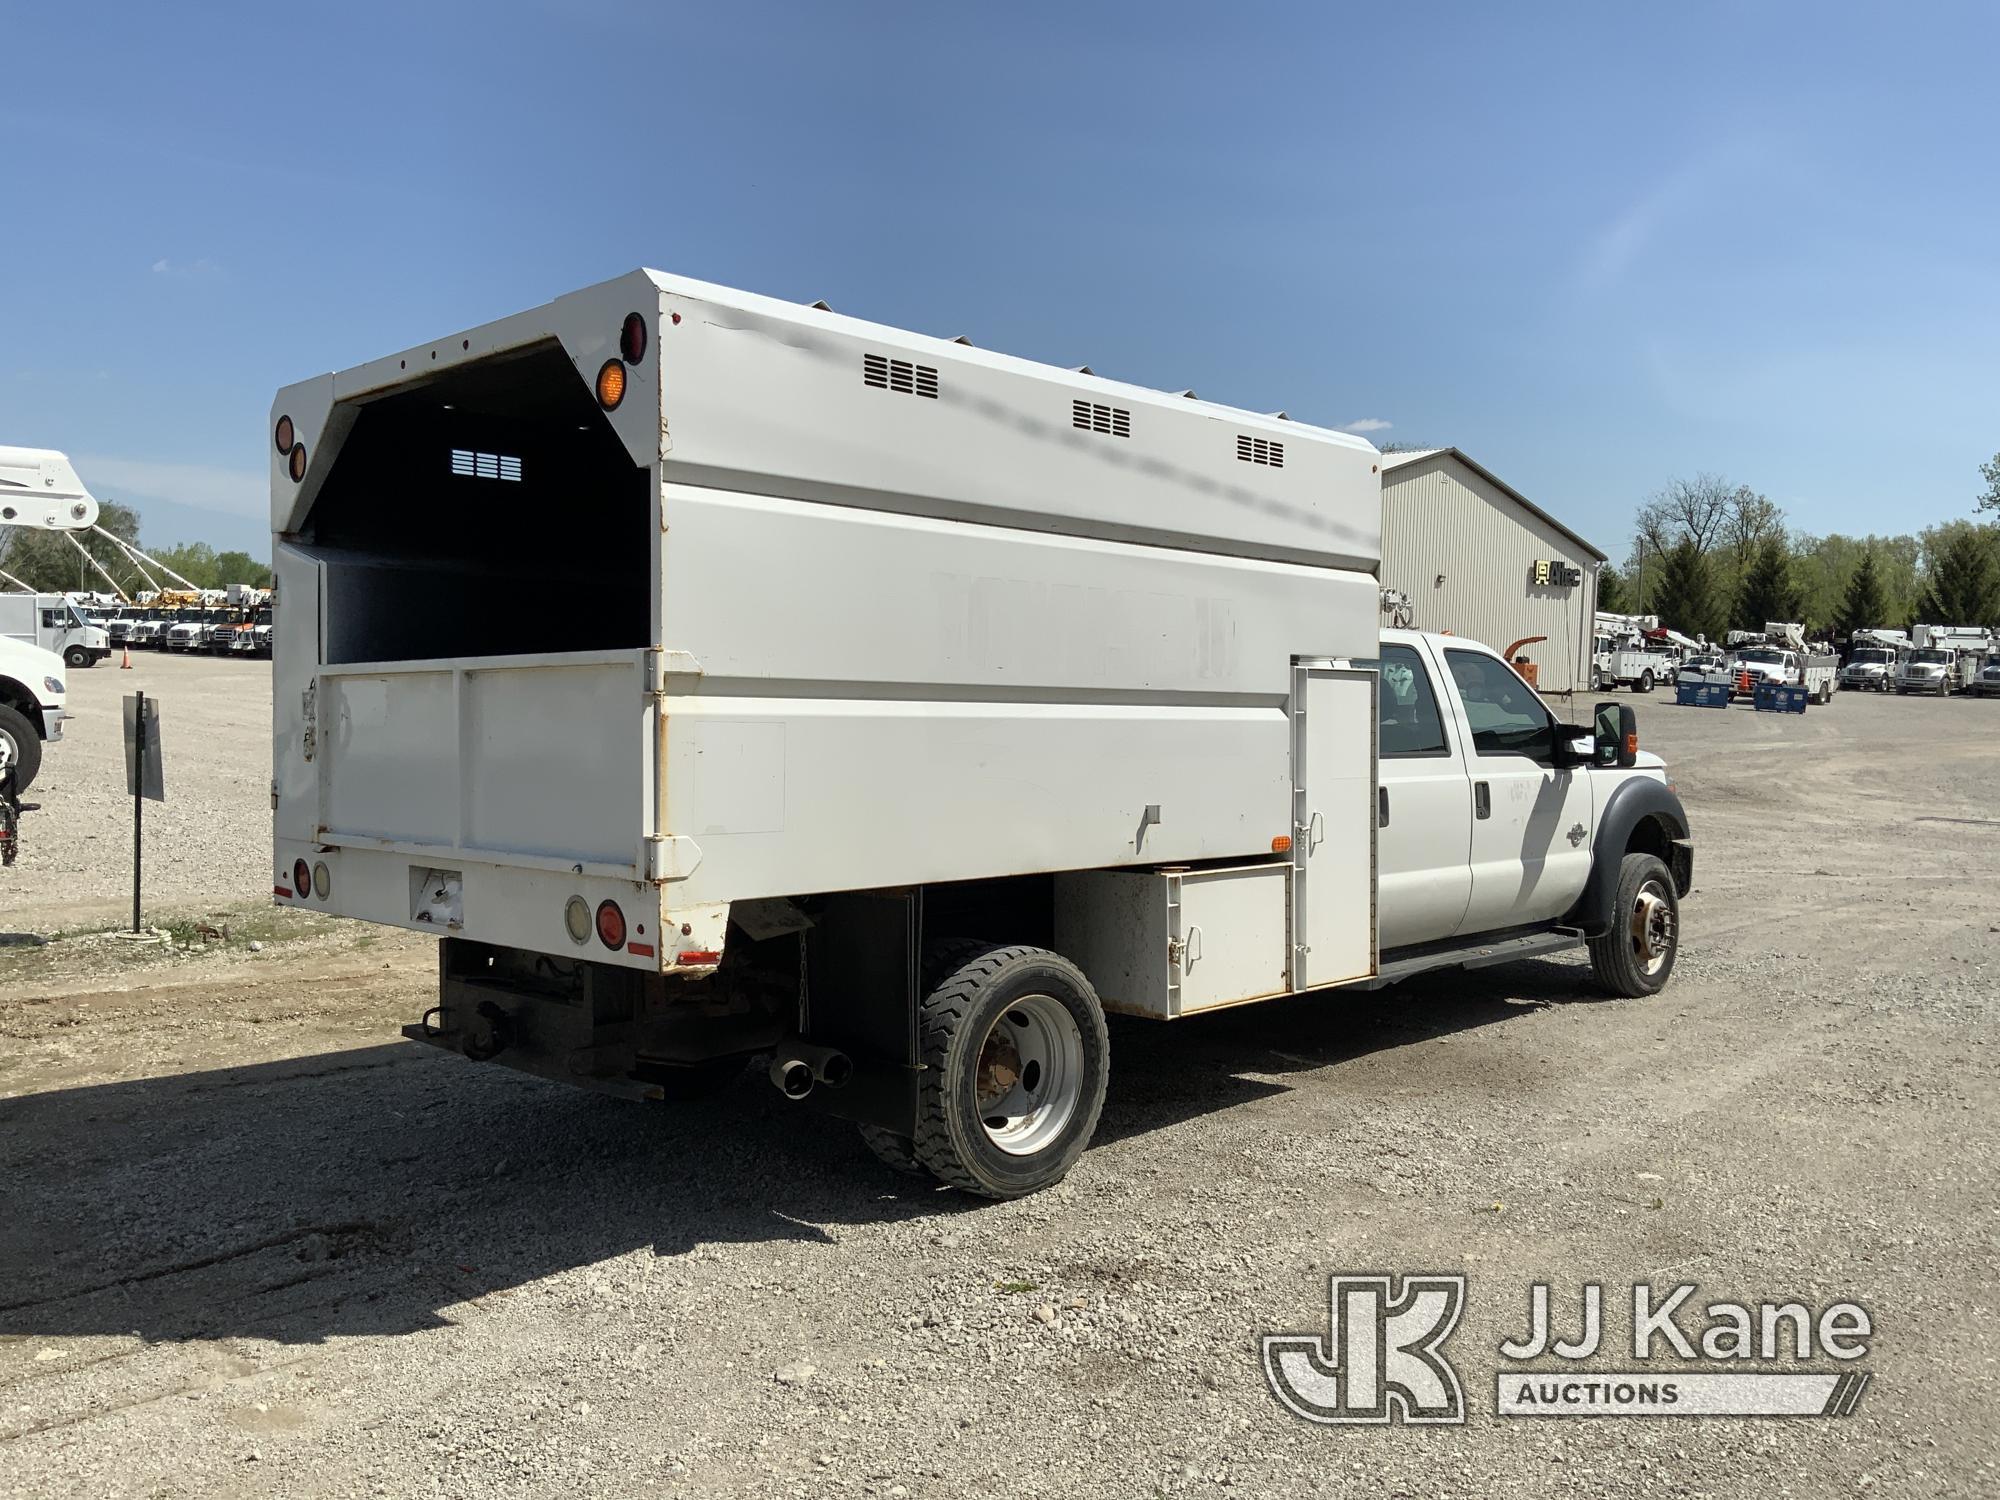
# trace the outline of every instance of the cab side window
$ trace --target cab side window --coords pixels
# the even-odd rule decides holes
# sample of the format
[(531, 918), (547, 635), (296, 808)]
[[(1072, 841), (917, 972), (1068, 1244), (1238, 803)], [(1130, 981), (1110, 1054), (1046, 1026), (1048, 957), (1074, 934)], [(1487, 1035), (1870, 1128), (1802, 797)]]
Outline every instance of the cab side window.
[(1387, 758), (1450, 754), (1432, 682), (1417, 650), (1409, 645), (1386, 645), (1382, 648), (1378, 702), (1378, 753)]
[(1447, 663), (1462, 700), (1472, 732), (1475, 752), (1482, 756), (1517, 755), (1548, 763), (1554, 759), (1554, 721), (1536, 693), (1510, 668), (1496, 658), (1470, 651), (1446, 650)]

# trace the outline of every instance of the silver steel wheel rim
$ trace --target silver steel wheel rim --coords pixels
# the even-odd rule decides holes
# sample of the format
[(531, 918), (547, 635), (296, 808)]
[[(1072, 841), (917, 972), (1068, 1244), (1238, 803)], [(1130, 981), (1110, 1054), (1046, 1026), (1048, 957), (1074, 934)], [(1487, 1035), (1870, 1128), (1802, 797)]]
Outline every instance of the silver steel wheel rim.
[(8, 730), (0, 727), (0, 774), (4, 774), (13, 763), (18, 752), (13, 736)]
[(987, 1139), (1008, 1155), (1025, 1156), (1044, 1149), (1063, 1132), (1076, 1113), (1084, 1078), (1084, 1048), (1080, 1031), (1068, 1009), (1052, 996), (1036, 993), (1018, 999), (997, 1016), (980, 1044), (974, 1080), (975, 1106)]
[(1634, 954), (1642, 972), (1649, 976), (1659, 973), (1665, 966), (1673, 950), (1675, 920), (1672, 906), (1656, 881), (1648, 881), (1640, 890), (1633, 909), (1631, 926)]

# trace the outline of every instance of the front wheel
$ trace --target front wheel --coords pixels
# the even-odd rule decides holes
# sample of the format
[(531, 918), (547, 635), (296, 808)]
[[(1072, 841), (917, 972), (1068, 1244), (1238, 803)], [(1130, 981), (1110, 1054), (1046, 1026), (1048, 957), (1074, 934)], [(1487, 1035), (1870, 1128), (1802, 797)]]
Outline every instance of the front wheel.
[(94, 657), (85, 647), (73, 646), (65, 650), (64, 657), (65, 664), (72, 669), (82, 669), (94, 665)]
[(919, 1028), (924, 1071), (912, 1153), (938, 1180), (980, 1196), (1002, 1200), (1020, 1197), (1057, 1183), (1080, 1156), (1095, 1130), (1108, 1082), (1108, 1037), (1101, 1005), (1086, 977), (1072, 963), (1047, 950), (1022, 945), (976, 949), (945, 972), (923, 1002)]
[(42, 760), (42, 742), (33, 724), (18, 709), (0, 703), (0, 774), (11, 768), (15, 774), (15, 793), (25, 792), (35, 779)]
[(1621, 861), (1613, 924), (1602, 936), (1588, 940), (1594, 977), (1611, 995), (1632, 998), (1654, 994), (1664, 988), (1673, 969), (1678, 947), (1678, 902), (1670, 872), (1659, 858), (1645, 853), (1627, 853)]

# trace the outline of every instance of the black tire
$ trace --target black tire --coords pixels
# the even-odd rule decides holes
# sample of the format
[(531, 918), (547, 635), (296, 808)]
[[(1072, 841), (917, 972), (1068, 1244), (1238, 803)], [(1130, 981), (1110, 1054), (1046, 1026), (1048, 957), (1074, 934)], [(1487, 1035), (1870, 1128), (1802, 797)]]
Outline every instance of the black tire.
[(82, 669), (94, 665), (95, 657), (83, 646), (72, 646), (65, 651), (64, 658), (66, 665), (73, 669)]
[(1655, 678), (1651, 669), (1645, 669), (1635, 687), (1635, 691), (1641, 693), (1650, 693), (1654, 690)]
[(1588, 944), (1594, 977), (1611, 995), (1633, 999), (1657, 993), (1666, 986), (1677, 956), (1679, 927), (1678, 902), (1671, 873), (1660, 859), (1647, 853), (1627, 853), (1621, 860), (1612, 928), (1601, 936), (1590, 939)]
[(15, 770), (15, 789), (17, 793), (26, 791), (35, 779), (42, 761), (43, 748), (41, 739), (32, 722), (20, 711), (8, 705), (0, 704), (0, 733), (9, 743), (7, 757)]
[[(1047, 950), (1024, 946), (987, 947), (961, 960), (930, 989), (920, 1009), (919, 1036), (923, 1064), (913, 1156), (942, 1182), (979, 1196), (1003, 1200), (1021, 1197), (1059, 1182), (1082, 1153), (1096, 1128), (1108, 1082), (1108, 1037), (1101, 1005), (1085, 976), (1071, 962)], [(1001, 1100), (982, 1101), (978, 1088), (983, 1069), (1005, 1071), (1008, 1051), (1017, 1071)], [(982, 1108), (1012, 1101), (1036, 1106), (1019, 1116), (982, 1115)], [(1047, 1041), (1047, 1066), (1030, 1054), (1036, 1041)], [(1002, 1049), (997, 1060), (988, 1043)]]
[(915, 1155), (911, 1138), (873, 1125), (859, 1124), (857, 1128), (861, 1138), (878, 1159), (898, 1173), (920, 1177), (929, 1177), (929, 1171)]

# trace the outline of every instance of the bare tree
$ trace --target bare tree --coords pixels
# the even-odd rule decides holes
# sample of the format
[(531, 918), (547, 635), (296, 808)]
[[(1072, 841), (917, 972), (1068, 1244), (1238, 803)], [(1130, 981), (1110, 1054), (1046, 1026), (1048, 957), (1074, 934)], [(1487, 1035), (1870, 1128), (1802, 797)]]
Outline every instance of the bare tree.
[(1719, 475), (1701, 472), (1691, 479), (1676, 478), (1647, 501), (1637, 515), (1637, 541), (1646, 553), (1660, 556), (1684, 542), (1691, 542), (1697, 552), (1706, 553), (1711, 549), (1730, 517), (1739, 491)]

